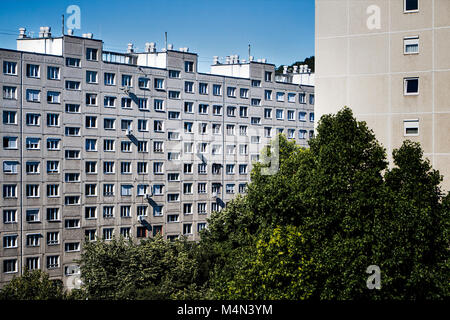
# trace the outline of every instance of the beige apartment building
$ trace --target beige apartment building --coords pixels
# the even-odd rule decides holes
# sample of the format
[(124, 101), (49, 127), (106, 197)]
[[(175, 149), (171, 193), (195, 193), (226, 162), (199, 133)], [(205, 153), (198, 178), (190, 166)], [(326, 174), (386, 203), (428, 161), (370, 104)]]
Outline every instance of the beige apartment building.
[(444, 176), (443, 187), (448, 190), (450, 186), (450, 24), (450, 0), (316, 0), (316, 89), (317, 93), (316, 106), (316, 115), (318, 120), (324, 114), (336, 112), (346, 105), (351, 107), (356, 117), (367, 122), (385, 148), (390, 159), (394, 148), (398, 148), (405, 139), (420, 142), (425, 154), (430, 160), (434, 168), (439, 169)]

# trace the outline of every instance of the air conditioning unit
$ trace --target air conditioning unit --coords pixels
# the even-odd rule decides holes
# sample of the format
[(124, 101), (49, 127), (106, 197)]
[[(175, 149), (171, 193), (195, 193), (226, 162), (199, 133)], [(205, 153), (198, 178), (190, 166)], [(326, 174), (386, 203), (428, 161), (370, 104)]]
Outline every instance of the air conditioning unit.
[(126, 129), (126, 135), (128, 136), (132, 135), (133, 132), (132, 129), (128, 129), (130, 128)]

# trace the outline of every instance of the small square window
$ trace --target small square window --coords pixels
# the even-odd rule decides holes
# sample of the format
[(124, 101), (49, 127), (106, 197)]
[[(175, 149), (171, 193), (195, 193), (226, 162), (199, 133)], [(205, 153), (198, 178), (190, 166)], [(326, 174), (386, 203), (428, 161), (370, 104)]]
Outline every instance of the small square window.
[(404, 95), (418, 95), (419, 93), (419, 78), (415, 77), (416, 78), (404, 78)]
[(404, 12), (415, 12), (419, 11), (419, 0), (404, 0)]
[(408, 120), (404, 120), (404, 136), (418, 136), (419, 134), (419, 120), (417, 119), (406, 119)]
[(415, 37), (408, 37), (404, 38), (404, 54), (418, 54), (419, 52), (419, 37), (417, 36), (413, 36)]

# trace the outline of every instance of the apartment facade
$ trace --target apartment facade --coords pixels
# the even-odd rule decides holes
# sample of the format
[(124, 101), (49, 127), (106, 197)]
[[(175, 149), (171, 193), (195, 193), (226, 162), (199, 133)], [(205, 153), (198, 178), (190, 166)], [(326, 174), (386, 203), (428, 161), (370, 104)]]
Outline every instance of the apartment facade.
[(405, 139), (420, 142), (425, 154), (444, 177), (443, 187), (448, 190), (450, 186), (450, 139), (450, 105), (449, 101), (450, 65), (450, 0), (375, 0), (371, 1), (359, 0), (316, 0), (316, 52), (317, 120), (323, 114), (336, 112), (346, 104), (352, 109), (357, 119), (366, 121), (386, 149), (390, 160), (394, 148), (398, 148)]
[(21, 28), (16, 50), (0, 49), (2, 98), (0, 106), (2, 114), (1, 178), (2, 192), (0, 199), (2, 214), (0, 225), (1, 246), (0, 253), (1, 266), (0, 285), (21, 274), (25, 268), (45, 270), (54, 279), (65, 279), (79, 270), (73, 259), (79, 259), (84, 240), (93, 241), (99, 238), (107, 240), (120, 236), (144, 239), (160, 233), (167, 239), (174, 239), (182, 235), (196, 241), (211, 212), (220, 210), (237, 194), (245, 192), (253, 162), (258, 161), (261, 150), (280, 132), (304, 147), (313, 133), (314, 109), (314, 86), (275, 81), (275, 66), (262, 60), (241, 61), (234, 55), (222, 64), (216, 58), (210, 74), (197, 72), (197, 55), (184, 48), (175, 51), (171, 45), (158, 52), (154, 43), (148, 43), (144, 52), (137, 53), (130, 44), (126, 54), (103, 51), (103, 41), (94, 39), (92, 35), (52, 37), (49, 28), (41, 28), (40, 38), (28, 38)]

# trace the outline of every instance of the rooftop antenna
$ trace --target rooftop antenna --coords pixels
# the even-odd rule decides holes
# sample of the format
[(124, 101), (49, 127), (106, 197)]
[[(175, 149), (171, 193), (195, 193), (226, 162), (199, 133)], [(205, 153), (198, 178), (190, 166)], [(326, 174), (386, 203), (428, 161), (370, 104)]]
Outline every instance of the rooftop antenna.
[(252, 45), (248, 44), (248, 56), (250, 62), (251, 50), (251, 46)]
[(66, 35), (65, 34), (65, 18), (63, 13), (62, 15), (62, 36)]
[(165, 48), (167, 52), (167, 32), (165, 32)]

